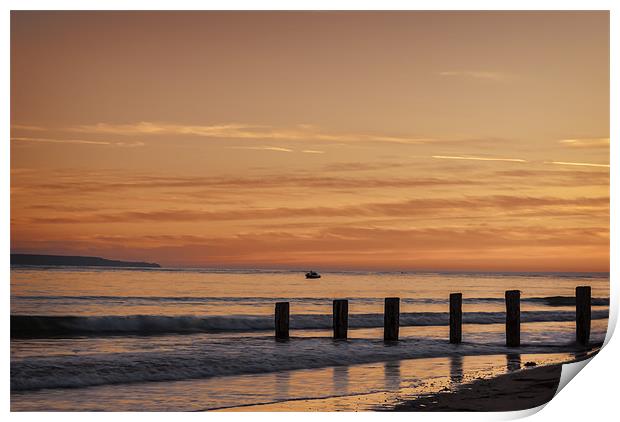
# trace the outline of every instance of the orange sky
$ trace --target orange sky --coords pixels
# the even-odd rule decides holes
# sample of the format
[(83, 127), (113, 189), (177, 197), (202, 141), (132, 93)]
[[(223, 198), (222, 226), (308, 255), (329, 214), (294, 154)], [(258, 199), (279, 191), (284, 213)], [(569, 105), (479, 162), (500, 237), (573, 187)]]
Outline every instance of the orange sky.
[(609, 15), (605, 12), (398, 12), (318, 12), (314, 13), (238, 12), (13, 12), (11, 16), (11, 252), (96, 255), (110, 258), (155, 261), (168, 266), (328, 268), (401, 270), (417, 269), (609, 271)]

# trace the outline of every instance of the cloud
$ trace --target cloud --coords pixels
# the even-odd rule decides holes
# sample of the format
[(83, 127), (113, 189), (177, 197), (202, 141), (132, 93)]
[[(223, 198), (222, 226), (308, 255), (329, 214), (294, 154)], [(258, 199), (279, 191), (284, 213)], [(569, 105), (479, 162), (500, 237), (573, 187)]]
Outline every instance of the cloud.
[(246, 150), (264, 150), (268, 151), (287, 152), (293, 152), (293, 150), (288, 148), (272, 146), (231, 146), (227, 148), (233, 149)]
[(15, 137), (13, 137), (10, 141), (31, 142), (56, 143), (77, 144), (100, 145), (110, 145), (110, 142), (104, 141), (93, 141), (76, 139), (68, 140), (64, 140), (44, 138)]
[[(68, 197), (76, 196), (94, 198), (98, 195), (107, 198), (120, 193), (136, 198), (154, 200), (161, 195), (181, 199), (209, 198), (210, 205), (217, 200), (223, 203), (248, 199), (248, 193), (257, 193), (250, 198), (257, 201), (265, 201), (267, 197), (278, 199), (278, 195), (305, 196), (310, 188), (326, 198), (335, 193), (349, 192), (357, 196), (362, 192), (377, 190), (377, 194), (400, 189), (402, 195), (410, 188), (419, 193), (454, 188), (460, 191), (469, 187), (503, 189), (531, 189), (542, 185), (568, 187), (591, 186), (609, 187), (609, 172), (590, 167), (564, 167), (557, 165), (548, 165), (544, 167), (514, 166), (502, 167), (510, 171), (499, 172), (496, 166), (480, 169), (471, 174), (463, 174), (459, 168), (427, 173), (414, 163), (385, 161), (387, 162), (339, 162), (323, 165), (315, 172), (300, 170), (282, 173), (263, 172), (253, 175), (223, 175), (219, 176), (136, 173), (109, 170), (103, 171), (51, 170), (43, 173), (24, 169), (13, 169), (12, 192), (51, 199), (55, 196)], [(398, 175), (384, 172), (393, 169), (413, 167), (422, 173), (407, 171)]]
[(70, 144), (93, 145), (113, 146), (118, 147), (141, 147), (145, 145), (143, 142), (137, 142), (103, 141), (99, 141), (79, 139), (60, 139), (42, 138), (20, 137), (12, 137), (10, 141), (23, 142), (50, 143), (61, 144)]
[(513, 179), (518, 179), (518, 184), (526, 183), (539, 184), (542, 180), (546, 186), (579, 187), (580, 186), (609, 186), (610, 177), (608, 171), (600, 171), (569, 169), (557, 167), (553, 170), (545, 169), (524, 169), (497, 171), (489, 177), (496, 181), (499, 178), (508, 178), (510, 183), (514, 186), (516, 181)]
[(300, 125), (290, 128), (280, 128), (266, 125), (230, 124), (206, 125), (187, 125), (147, 122), (138, 122), (127, 124), (119, 124), (99, 123), (92, 125), (79, 125), (68, 128), (69, 131), (96, 134), (139, 135), (161, 135), (165, 134), (188, 135), (211, 138), (226, 138), (262, 140), (266, 139), (283, 140), (315, 140), (329, 142), (380, 142), (406, 144), (420, 144), (433, 141), (433, 139), (402, 136), (391, 136), (366, 133), (341, 133), (321, 131), (312, 125)]
[(481, 71), (463, 70), (461, 71), (445, 71), (439, 72), (439, 75), (445, 77), (465, 77), (477, 79), (490, 80), (498, 81), (507, 79), (507, 74), (499, 72), (489, 71)]
[(101, 210), (101, 207), (75, 206), (63, 204), (55, 204), (47, 203), (45, 204), (37, 204), (29, 205), (25, 208), (36, 210), (47, 211), (59, 212), (57, 211), (64, 212), (74, 213), (77, 212), (91, 212)]
[(489, 212), (495, 213), (499, 211), (510, 213), (527, 211), (531, 215), (545, 215), (555, 208), (564, 211), (561, 215), (582, 215), (585, 208), (592, 214), (592, 209), (609, 210), (609, 197), (591, 197), (569, 198), (495, 195), (493, 196), (452, 198), (414, 199), (400, 202), (372, 203), (336, 207), (324, 206), (300, 207), (244, 208), (216, 211), (193, 209), (171, 209), (87, 214), (63, 217), (37, 217), (29, 219), (30, 223), (47, 223), (68, 224), (91, 223), (113, 223), (209, 221), (262, 220), (267, 219), (341, 217), (386, 217), (409, 218), (423, 216), (445, 217), (452, 215), (463, 216), (465, 210), (469, 219), (477, 215), (488, 218)]
[(609, 148), (610, 142), (610, 138), (581, 138), (577, 139), (564, 139), (557, 142), (563, 145), (572, 148), (581, 148), (588, 149)]
[[(320, 188), (329, 190), (354, 189), (415, 188), (440, 186), (459, 186), (478, 185), (480, 181), (457, 177), (405, 177), (364, 175), (363, 177), (345, 174), (335, 174), (329, 175), (322, 172), (294, 172), (282, 174), (262, 174), (254, 176), (187, 176), (140, 174), (128, 174), (124, 172), (114, 172), (58, 170), (47, 172), (43, 178), (40, 173), (25, 170), (14, 174), (13, 186), (34, 192), (38, 195), (48, 194), (53, 195), (61, 195), (82, 194), (87, 192), (95, 194), (105, 192), (113, 193), (130, 190), (134, 190), (145, 196), (147, 189), (172, 189), (177, 194), (183, 194), (191, 190), (203, 189), (233, 194), (237, 192), (271, 189), (289, 188)], [(345, 170), (354, 170), (356, 167), (350, 168), (345, 166)]]
[(406, 167), (410, 167), (414, 165), (413, 163), (393, 162), (389, 162), (339, 162), (327, 164), (323, 167), (323, 171), (334, 172), (348, 172), (369, 171), (390, 169)]
[(568, 162), (553, 161), (549, 162), (544, 163), (557, 165), (574, 166), (595, 167), (599, 167), (608, 168), (611, 166), (608, 164), (586, 163), (578, 162)]
[(325, 152), (326, 151), (314, 150), (303, 150), (300, 152), (304, 153), (313, 154), (324, 154)]
[(12, 130), (36, 131), (43, 131), (47, 130), (46, 128), (38, 126), (30, 125), (12, 124), (11, 127)]
[(302, 233), (291, 233), (276, 231), (238, 234), (227, 237), (215, 237), (199, 235), (144, 235), (140, 236), (118, 235), (99, 235), (89, 236), (82, 240), (129, 244), (145, 244), (149, 243), (175, 245), (221, 245), (226, 254), (235, 250), (253, 250), (240, 244), (257, 242), (269, 244), (279, 252), (290, 250), (316, 249), (318, 251), (326, 246), (329, 250), (368, 250), (387, 249), (394, 245), (400, 248), (407, 246), (418, 248), (423, 247), (431, 248), (449, 246), (457, 246), (467, 248), (482, 244), (487, 247), (495, 247), (519, 244), (524, 245), (533, 243), (553, 246), (565, 243), (568, 239), (575, 244), (608, 243), (609, 233), (607, 227), (579, 227), (551, 228), (544, 226), (534, 226), (537, 235), (535, 241), (532, 237), (532, 226), (514, 226), (477, 228), (389, 228), (352, 226), (348, 227), (336, 226), (327, 226), (310, 235)]
[(491, 161), (517, 162), (528, 162), (524, 159), (512, 158), (494, 158), (488, 157), (466, 156), (451, 156), (435, 155), (431, 158), (440, 159), (463, 160)]
[[(435, 155), (431, 158), (437, 159), (460, 160), (490, 161), (515, 162), (523, 163), (527, 163), (528, 161), (523, 159), (515, 158), (495, 158), (489, 157), (467, 156), (451, 156)], [(544, 164), (564, 165), (569, 166), (597, 167), (609, 168), (610, 166), (607, 164), (585, 163), (577, 162), (549, 161), (545, 161)]]
[(35, 253), (56, 252), (156, 261), (164, 264), (202, 266), (247, 266), (258, 268), (279, 265), (304, 268), (319, 263), (322, 268), (389, 268), (393, 270), (403, 268), (522, 270), (603, 270), (609, 266), (608, 246), (610, 234), (605, 226), (551, 228), (543, 224), (536, 226), (513, 225), (501, 227), (393, 228), (324, 226), (315, 232), (291, 234), (275, 230), (237, 234), (230, 236), (174, 235), (128, 235), (64, 236), (45, 240), (12, 238), (11, 250)]
[[(13, 125), (12, 129), (23, 130), (64, 131), (96, 135), (142, 136), (179, 135), (202, 137), (212, 139), (230, 139), (262, 141), (316, 141), (343, 145), (357, 143), (385, 143), (407, 145), (418, 145), (436, 143), (444, 145), (474, 145), (485, 146), (511, 142), (509, 139), (495, 138), (438, 138), (365, 132), (340, 132), (325, 130), (313, 125), (301, 124), (288, 127), (280, 127), (265, 125), (238, 123), (203, 125), (186, 125), (182, 124), (140, 121), (126, 124), (99, 123), (88, 125), (77, 125), (61, 128), (47, 128), (31, 126)], [(316, 149), (306, 149), (304, 153), (325, 153)]]

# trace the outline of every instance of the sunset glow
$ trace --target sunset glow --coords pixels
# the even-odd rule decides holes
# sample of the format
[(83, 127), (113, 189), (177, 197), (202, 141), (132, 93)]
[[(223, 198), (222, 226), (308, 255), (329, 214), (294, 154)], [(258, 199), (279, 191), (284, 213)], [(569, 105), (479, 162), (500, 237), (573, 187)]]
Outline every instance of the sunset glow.
[(315, 13), (147, 12), (19, 12), (11, 14), (11, 252), (86, 255), (190, 267), (413, 270), (609, 271), (609, 17), (608, 12)]

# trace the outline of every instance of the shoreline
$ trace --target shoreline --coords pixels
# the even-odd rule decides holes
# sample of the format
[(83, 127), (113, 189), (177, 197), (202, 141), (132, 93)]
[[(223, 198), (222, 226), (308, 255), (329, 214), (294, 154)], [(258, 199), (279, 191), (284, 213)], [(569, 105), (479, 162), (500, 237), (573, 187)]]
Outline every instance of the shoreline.
[(562, 364), (553, 364), (521, 370), (486, 379), (478, 379), (470, 383), (461, 385), (453, 391), (441, 392), (421, 397), (417, 399), (403, 401), (387, 411), (412, 412), (418, 411), (425, 412), (490, 411), (513, 411), (530, 409), (547, 403), (554, 397), (558, 387), (562, 370)]
[[(341, 411), (345, 412), (442, 411), (512, 411), (529, 409), (545, 404), (553, 398), (558, 388), (563, 364), (580, 361), (593, 356), (597, 352), (585, 354), (576, 358), (557, 361), (549, 360), (543, 355), (523, 355), (525, 365), (521, 366), (521, 357), (509, 361), (510, 355), (506, 355), (509, 372), (504, 372), (498, 375), (490, 375), (479, 363), (463, 367), (461, 362), (450, 362), (449, 372), (444, 379), (433, 379), (423, 383), (410, 383), (411, 379), (403, 378), (398, 390), (377, 390), (357, 391), (352, 394), (320, 397), (313, 397), (302, 396), (288, 400), (229, 406), (203, 410), (207, 411), (268, 412)], [(419, 369), (411, 368), (408, 373), (419, 373)]]
[[(50, 409), (45, 403), (56, 403), (51, 409), (60, 411), (95, 410), (110, 410), (110, 404), (123, 411), (134, 411), (139, 409), (162, 410), (243, 412), (286, 411), (342, 411), (346, 412), (369, 411), (498, 411), (516, 410), (505, 405), (484, 401), (497, 392), (497, 397), (510, 404), (520, 396), (516, 409), (535, 407), (548, 401), (555, 393), (561, 372), (561, 364), (581, 360), (587, 355), (561, 354), (525, 354), (445, 358), (411, 359), (392, 362), (287, 371), (265, 374), (246, 375), (169, 382), (159, 382), (106, 385), (82, 389), (78, 403), (64, 403), (68, 389), (37, 391), (11, 392), (11, 408), (15, 411), (28, 411)], [(541, 371), (545, 372), (555, 366), (558, 374), (545, 374), (541, 377), (531, 377)], [(248, 385), (261, 385), (269, 391), (247, 391)], [(497, 381), (508, 377), (521, 378), (511, 385)], [(169, 395), (177, 397), (176, 404), (168, 404), (161, 399)], [(223, 386), (227, 394), (224, 400), (214, 399)], [(128, 395), (134, 397), (134, 403), (128, 403), (124, 400)], [(551, 385), (542, 385), (546, 378), (550, 379)], [(246, 399), (232, 400), (238, 394)], [(535, 362), (538, 366), (530, 369)]]

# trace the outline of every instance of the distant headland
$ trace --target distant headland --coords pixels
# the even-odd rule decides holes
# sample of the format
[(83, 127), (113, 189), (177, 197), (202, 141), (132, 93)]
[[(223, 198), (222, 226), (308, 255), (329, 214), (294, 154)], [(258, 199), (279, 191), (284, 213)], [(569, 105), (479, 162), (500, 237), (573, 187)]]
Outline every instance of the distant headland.
[(11, 254), (11, 265), (51, 266), (93, 266), (116, 267), (129, 267), (152, 268), (160, 268), (160, 265), (156, 263), (138, 262), (123, 261), (117, 260), (111, 260), (98, 257), (80, 256), (49, 255), (27, 254)]

